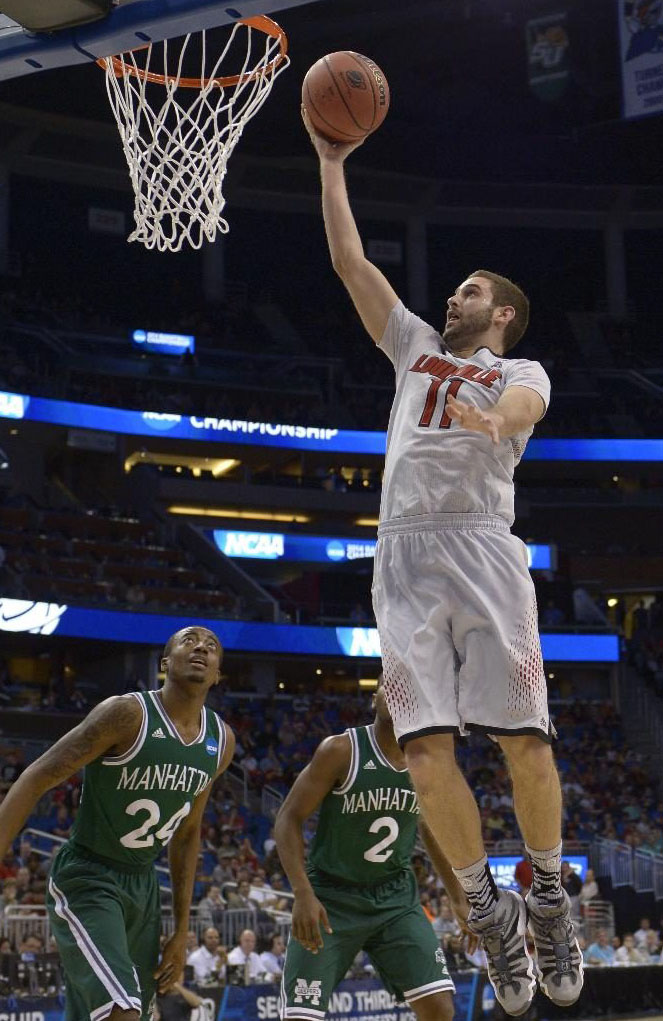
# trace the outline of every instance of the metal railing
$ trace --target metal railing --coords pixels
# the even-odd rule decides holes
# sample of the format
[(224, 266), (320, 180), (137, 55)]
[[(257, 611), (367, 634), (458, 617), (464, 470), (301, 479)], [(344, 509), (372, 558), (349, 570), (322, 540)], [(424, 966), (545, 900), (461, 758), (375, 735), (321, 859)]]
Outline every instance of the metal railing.
[(267, 784), (262, 790), (261, 797), (261, 810), (263, 815), (272, 820), (274, 820), (279, 809), (284, 799), (282, 793)]
[(653, 893), (657, 899), (663, 898), (663, 856), (640, 848), (634, 849), (629, 845), (618, 841), (596, 838), (591, 847), (592, 862), (596, 876), (610, 878), (613, 887), (631, 886), (637, 893)]

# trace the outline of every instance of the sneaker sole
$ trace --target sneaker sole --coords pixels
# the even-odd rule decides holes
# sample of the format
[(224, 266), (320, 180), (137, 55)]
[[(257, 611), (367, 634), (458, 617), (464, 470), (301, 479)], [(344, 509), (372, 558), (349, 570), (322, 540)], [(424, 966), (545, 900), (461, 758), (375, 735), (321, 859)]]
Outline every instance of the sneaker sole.
[(518, 919), (517, 934), (522, 938), (524, 951), (528, 964), (526, 975), (529, 980), (530, 995), (526, 1004), (519, 1011), (508, 1010), (501, 1001), (495, 989), (493, 988), (497, 1000), (508, 1015), (512, 1017), (517, 1017), (526, 1013), (530, 1009), (536, 992), (537, 982), (535, 962), (528, 950), (525, 937), (527, 930), (527, 911), (525, 903), (521, 897), (512, 891), (504, 891), (518, 901)]

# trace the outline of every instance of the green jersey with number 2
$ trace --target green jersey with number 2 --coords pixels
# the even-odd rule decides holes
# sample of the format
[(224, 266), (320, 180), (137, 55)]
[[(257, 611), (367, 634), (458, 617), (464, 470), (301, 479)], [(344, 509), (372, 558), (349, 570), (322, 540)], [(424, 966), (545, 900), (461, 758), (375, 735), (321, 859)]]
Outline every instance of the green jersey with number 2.
[(351, 762), (348, 774), (341, 786), (332, 790), (322, 801), (315, 835), (308, 858), (313, 867), (351, 884), (371, 884), (382, 883), (410, 866), (418, 828), (419, 806), (407, 769), (397, 770), (389, 762), (381, 751), (372, 725), (346, 731), (351, 743)]
[(212, 782), (224, 754), (226, 743), (226, 727), (215, 713), (202, 707), (199, 734), (191, 743), (184, 743), (164, 708), (158, 691), (132, 694), (142, 707), (142, 724), (133, 746), (122, 755), (100, 757), (85, 767), (81, 804), (69, 841), (76, 847), (110, 863), (116, 863), (122, 867), (140, 869), (147, 867), (156, 859), (191, 810), (194, 801)]

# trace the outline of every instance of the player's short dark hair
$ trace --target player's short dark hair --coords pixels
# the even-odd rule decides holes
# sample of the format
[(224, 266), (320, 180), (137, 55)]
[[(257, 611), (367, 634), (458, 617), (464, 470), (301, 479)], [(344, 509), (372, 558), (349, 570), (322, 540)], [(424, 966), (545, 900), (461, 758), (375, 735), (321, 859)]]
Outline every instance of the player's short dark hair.
[(492, 288), (494, 307), (510, 306), (514, 308), (515, 316), (504, 331), (504, 354), (519, 342), (526, 330), (529, 320), (529, 300), (520, 287), (507, 278), (491, 271), (481, 269), (469, 274), (470, 277), (482, 277), (490, 281)]

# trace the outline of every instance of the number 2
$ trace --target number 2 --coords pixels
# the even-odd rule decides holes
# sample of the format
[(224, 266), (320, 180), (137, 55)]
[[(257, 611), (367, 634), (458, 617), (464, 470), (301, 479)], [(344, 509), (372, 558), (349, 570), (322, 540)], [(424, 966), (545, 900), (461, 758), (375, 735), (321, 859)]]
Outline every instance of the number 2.
[(398, 837), (399, 833), (399, 826), (397, 821), (392, 817), (385, 816), (374, 820), (369, 828), (369, 832), (375, 834), (386, 829), (388, 832), (387, 836), (383, 838), (364, 852), (363, 858), (370, 862), (381, 863), (385, 862), (393, 853), (393, 849), (389, 846), (394, 843)]
[[(437, 404), (437, 395), (443, 380), (438, 378), (432, 378), (429, 386), (423, 411), (418, 424), (423, 427), (429, 427)], [(449, 395), (456, 397), (461, 385), (466, 381), (457, 377), (450, 382), (445, 394), (443, 410), (439, 428), (449, 428), (451, 424), (451, 419), (446, 411), (446, 407), (447, 399)]]

